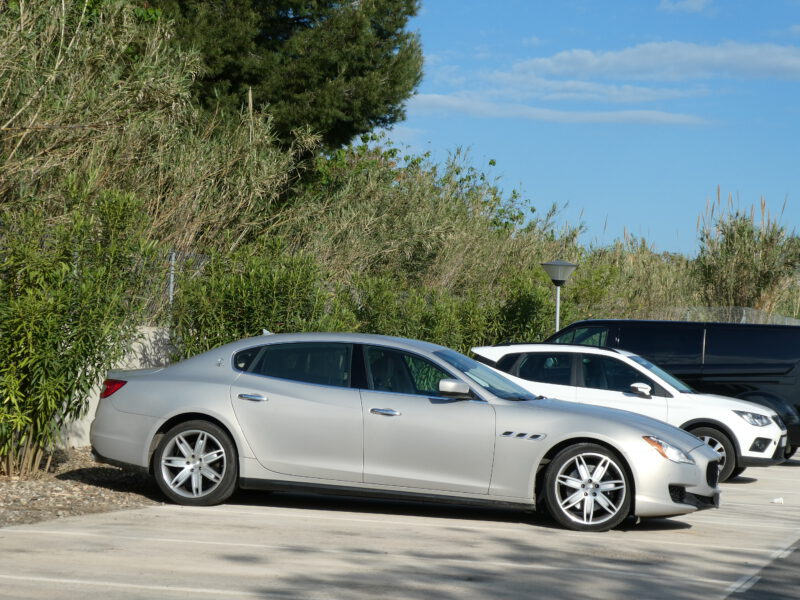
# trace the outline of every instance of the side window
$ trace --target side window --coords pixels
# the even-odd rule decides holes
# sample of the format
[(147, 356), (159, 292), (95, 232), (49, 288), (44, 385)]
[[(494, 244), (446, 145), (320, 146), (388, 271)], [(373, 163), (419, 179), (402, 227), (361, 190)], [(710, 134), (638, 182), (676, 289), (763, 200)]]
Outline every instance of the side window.
[(738, 364), (742, 365), (792, 363), (800, 361), (800, 328), (790, 327), (771, 327), (724, 325), (710, 325), (707, 334), (705, 363), (710, 365), (729, 364)]
[(371, 389), (399, 393), (432, 396), (438, 395), (438, 384), (441, 379), (451, 378), (450, 374), (422, 357), (407, 353), (378, 347), (365, 347)]
[(583, 355), (581, 359), (581, 367), (584, 387), (622, 392), (630, 392), (632, 383), (646, 383), (654, 388), (656, 384), (634, 368), (616, 359), (603, 356)]
[(687, 324), (677, 322), (661, 324), (627, 324), (620, 329), (619, 347), (642, 356), (659, 365), (675, 365), (700, 364), (701, 360), (703, 340), (703, 326), (699, 324)]
[(496, 367), (500, 370), (508, 373), (512, 373), (514, 365), (521, 355), (518, 353), (512, 353), (504, 356), (498, 361)]
[[(351, 344), (333, 343), (304, 343), (270, 344), (261, 347), (258, 355), (245, 370), (255, 374), (317, 384), (344, 387), (350, 387), (350, 368), (352, 348)], [(238, 353), (233, 360), (237, 364)]]
[(524, 356), (516, 370), (516, 375), (527, 380), (560, 385), (571, 385), (572, 356), (568, 354), (531, 353)]
[(584, 327), (577, 327), (566, 332), (560, 336), (549, 341), (552, 343), (575, 344), (602, 347), (607, 346), (608, 336), (608, 327), (604, 326), (588, 326)]
[(248, 371), (255, 358), (263, 347), (254, 347), (239, 351), (239, 352), (234, 355), (233, 365), (236, 370), (244, 371)]

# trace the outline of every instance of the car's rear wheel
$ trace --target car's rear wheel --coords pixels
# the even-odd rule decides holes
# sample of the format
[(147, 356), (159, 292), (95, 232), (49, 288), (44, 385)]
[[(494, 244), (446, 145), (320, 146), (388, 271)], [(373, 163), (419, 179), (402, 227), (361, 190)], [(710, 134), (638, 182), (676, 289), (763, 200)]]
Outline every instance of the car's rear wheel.
[(237, 487), (238, 467), (235, 447), (229, 435), (221, 428), (213, 423), (200, 420), (193, 420), (178, 425), (169, 430), (160, 441), (153, 458), (153, 470), (157, 484), (164, 494), (173, 501), (180, 504), (198, 506), (207, 506), (221, 503), (230, 497)]
[(589, 443), (580, 443), (566, 448), (559, 452), (548, 465), (545, 475), (545, 497), (548, 511), (559, 524), (570, 529), (582, 531), (605, 531), (619, 525), (630, 513), (632, 491), (627, 473), (620, 458), (603, 446)]
[(736, 467), (736, 455), (734, 447), (728, 436), (715, 428), (707, 427), (700, 427), (689, 431), (699, 438), (713, 449), (720, 455), (719, 468), (719, 481), (723, 482), (732, 477), (733, 472)]

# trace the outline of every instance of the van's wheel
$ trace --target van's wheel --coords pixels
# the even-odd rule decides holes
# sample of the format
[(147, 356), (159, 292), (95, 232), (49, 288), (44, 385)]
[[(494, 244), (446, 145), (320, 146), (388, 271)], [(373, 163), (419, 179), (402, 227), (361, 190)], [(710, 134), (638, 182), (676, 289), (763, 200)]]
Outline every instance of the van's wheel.
[(566, 448), (559, 452), (548, 465), (545, 474), (545, 497), (548, 511), (557, 522), (566, 528), (582, 531), (605, 531), (619, 525), (629, 515), (632, 498), (632, 491), (628, 476), (621, 459), (605, 447), (589, 443), (580, 443)]
[(689, 431), (699, 438), (713, 449), (720, 455), (719, 468), (719, 481), (723, 482), (731, 478), (736, 467), (736, 457), (734, 445), (725, 434), (715, 428), (707, 427), (700, 427)]
[(153, 470), (158, 486), (167, 497), (179, 504), (198, 506), (208, 506), (222, 503), (232, 495), (236, 488), (238, 477), (238, 461), (234, 445), (229, 435), (221, 428), (213, 423), (201, 420), (193, 420), (178, 425), (169, 430), (160, 441), (153, 457)]

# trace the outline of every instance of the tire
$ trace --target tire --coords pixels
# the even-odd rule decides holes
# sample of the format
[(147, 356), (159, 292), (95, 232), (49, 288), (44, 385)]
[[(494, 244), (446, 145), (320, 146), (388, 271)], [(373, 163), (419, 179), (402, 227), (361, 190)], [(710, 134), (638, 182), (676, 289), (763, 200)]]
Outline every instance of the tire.
[[(624, 463), (618, 456), (603, 446), (589, 443), (580, 443), (566, 448), (559, 452), (548, 465), (545, 474), (545, 499), (548, 511), (559, 524), (570, 529), (580, 531), (606, 531), (619, 525), (629, 515), (632, 499), (632, 489)], [(594, 474), (601, 470), (598, 481)]]
[(791, 458), (796, 452), (798, 448), (798, 446), (787, 446), (787, 447), (785, 451), (784, 456), (787, 460)]
[(709, 427), (701, 427), (690, 430), (690, 432), (714, 449), (721, 455), (719, 466), (719, 481), (723, 482), (731, 478), (733, 473), (736, 468), (736, 454), (734, 446), (729, 437), (717, 429)]
[(735, 468), (734, 468), (730, 475), (729, 479), (732, 479), (737, 477), (741, 475), (746, 469), (746, 467), (737, 467)]
[(193, 420), (178, 425), (169, 430), (160, 441), (153, 457), (153, 472), (157, 483), (162, 492), (175, 503), (193, 506), (209, 506), (221, 503), (228, 499), (236, 489), (238, 477), (237, 453), (230, 437), (221, 427), (207, 421)]

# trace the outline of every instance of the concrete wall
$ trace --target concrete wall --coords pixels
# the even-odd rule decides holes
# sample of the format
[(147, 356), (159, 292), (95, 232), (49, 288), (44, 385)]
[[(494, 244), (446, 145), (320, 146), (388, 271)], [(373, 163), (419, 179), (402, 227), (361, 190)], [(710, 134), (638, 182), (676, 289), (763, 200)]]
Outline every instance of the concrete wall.
[[(163, 328), (147, 327), (141, 327), (140, 336), (127, 357), (113, 368), (118, 369), (127, 369), (148, 368), (167, 365), (171, 349), (167, 330)], [(99, 399), (101, 381), (97, 386), (92, 390), (87, 411), (84, 417), (65, 427), (61, 444), (63, 448), (90, 446), (89, 436), (90, 426), (96, 410)]]

